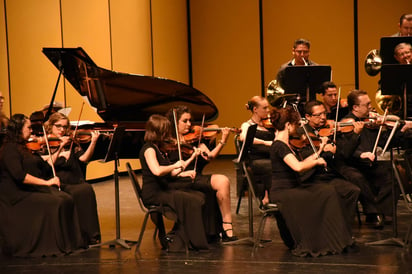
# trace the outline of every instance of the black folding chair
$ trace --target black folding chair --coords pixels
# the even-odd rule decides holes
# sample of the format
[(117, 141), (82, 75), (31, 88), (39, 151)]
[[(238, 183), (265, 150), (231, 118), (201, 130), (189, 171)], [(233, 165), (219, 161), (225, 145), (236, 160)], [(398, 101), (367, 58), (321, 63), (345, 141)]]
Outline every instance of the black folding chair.
[(142, 200), (141, 195), (142, 191), (138, 179), (129, 162), (127, 162), (126, 165), (127, 171), (141, 209), (145, 214), (144, 218), (137, 243), (135, 253), (139, 252), (140, 245), (142, 241), (143, 235), (146, 228), (147, 221), (150, 214), (152, 220), (156, 226), (153, 238), (154, 240), (156, 237), (156, 233), (158, 230), (158, 236), (163, 248), (165, 248), (163, 241), (164, 241), (163, 237), (166, 235), (163, 220), (163, 215), (170, 219), (177, 219), (176, 215), (173, 209), (167, 206), (163, 205), (147, 205), (145, 206)]

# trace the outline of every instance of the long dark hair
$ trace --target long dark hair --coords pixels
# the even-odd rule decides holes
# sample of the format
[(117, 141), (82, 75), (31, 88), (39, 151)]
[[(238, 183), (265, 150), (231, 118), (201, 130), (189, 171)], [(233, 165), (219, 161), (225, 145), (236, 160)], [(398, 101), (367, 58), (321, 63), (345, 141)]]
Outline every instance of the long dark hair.
[(10, 119), (7, 128), (6, 137), (5, 142), (14, 142), (19, 144), (23, 144), (27, 141), (23, 138), (22, 132), (22, 128), (23, 129), (25, 123), (29, 118), (23, 114), (14, 114)]

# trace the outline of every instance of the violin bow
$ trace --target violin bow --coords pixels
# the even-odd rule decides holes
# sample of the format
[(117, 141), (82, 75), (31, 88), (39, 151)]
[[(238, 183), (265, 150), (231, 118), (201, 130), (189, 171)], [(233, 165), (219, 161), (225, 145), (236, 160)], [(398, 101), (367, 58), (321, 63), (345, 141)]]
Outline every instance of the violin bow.
[(173, 116), (175, 128), (177, 144), (178, 149), (179, 161), (182, 161), (181, 147), (179, 135), (178, 131), (178, 127), (176, 114), (176, 110), (174, 108), (173, 110)]
[(376, 139), (375, 142), (375, 143), (372, 153), (375, 154), (376, 152), (377, 147), (378, 143), (379, 140), (382, 132), (383, 126), (385, 122), (387, 115), (388, 108), (386, 108), (384, 114), (382, 123), (380, 127), (379, 128), (378, 134)]
[(386, 143), (384, 148), (381, 153), (381, 156), (383, 156), (387, 149), (391, 140), (393, 137), (396, 130), (400, 123), (400, 122), (398, 119), (395, 123), (394, 127), (393, 127), (389, 136)]
[[(51, 160), (51, 165), (54, 178), (55, 176), (56, 178), (56, 173), (53, 160), (51, 153), (49, 144), (47, 134), (45, 129), (43, 125), (42, 127), (45, 138), (45, 141), (49, 156), (50, 162)], [(61, 191), (60, 185), (58, 188), (59, 191)]]
[(338, 121), (338, 117), (340, 105), (341, 89), (341, 87), (339, 87), (338, 94), (338, 98), (336, 112), (335, 122), (334, 129), (333, 140), (333, 144), (337, 143), (336, 142), (337, 129)]
[[(205, 118), (205, 114), (203, 114), (201, 127), (200, 129), (200, 133), (198, 143), (198, 148), (199, 148), (201, 141), (202, 136), (203, 134), (204, 124)], [(196, 171), (197, 164), (198, 160), (198, 156), (197, 154), (195, 161), (194, 167), (194, 171)]]
[[(76, 136), (76, 135), (78, 128), (79, 124), (83, 109), (84, 105), (84, 102), (83, 102), (81, 107), (79, 115), (75, 129), (73, 133), (73, 138), (77, 137)], [(73, 144), (73, 141), (72, 141), (70, 146), (70, 150), (69, 151), (71, 152)]]

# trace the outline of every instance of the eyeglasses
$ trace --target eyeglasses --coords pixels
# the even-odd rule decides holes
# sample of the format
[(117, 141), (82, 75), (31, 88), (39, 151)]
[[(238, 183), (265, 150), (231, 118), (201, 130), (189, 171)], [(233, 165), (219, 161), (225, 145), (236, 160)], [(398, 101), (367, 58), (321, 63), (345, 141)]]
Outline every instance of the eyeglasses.
[(369, 102), (365, 104), (358, 104), (358, 106), (366, 106), (367, 107), (371, 106), (371, 102)]
[(319, 117), (323, 115), (325, 116), (328, 114), (325, 112), (320, 112), (322, 113), (313, 114), (310, 116)]
[(58, 129), (62, 129), (67, 130), (68, 128), (68, 126), (59, 124), (54, 124), (54, 126)]

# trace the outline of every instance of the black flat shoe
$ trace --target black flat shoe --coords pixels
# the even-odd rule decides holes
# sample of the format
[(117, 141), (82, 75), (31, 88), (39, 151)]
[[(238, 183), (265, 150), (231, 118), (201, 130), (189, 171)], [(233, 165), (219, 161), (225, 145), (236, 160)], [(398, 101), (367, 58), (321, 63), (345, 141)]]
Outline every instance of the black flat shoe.
[[(222, 242), (230, 242), (238, 240), (238, 237), (233, 235), (234, 236), (229, 236), (227, 235), (227, 231), (233, 231), (233, 228), (231, 228), (224, 230), (222, 233)], [(223, 224), (229, 224), (233, 226), (231, 222), (223, 222)]]

